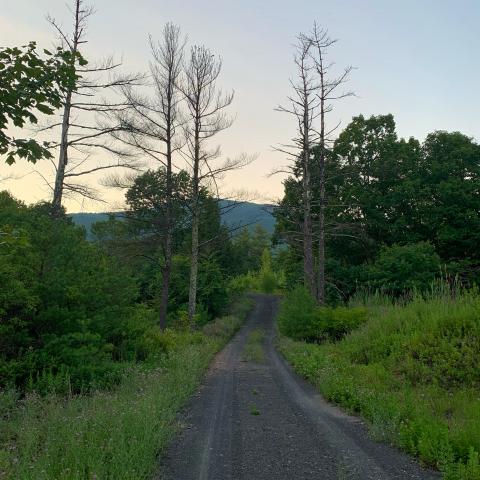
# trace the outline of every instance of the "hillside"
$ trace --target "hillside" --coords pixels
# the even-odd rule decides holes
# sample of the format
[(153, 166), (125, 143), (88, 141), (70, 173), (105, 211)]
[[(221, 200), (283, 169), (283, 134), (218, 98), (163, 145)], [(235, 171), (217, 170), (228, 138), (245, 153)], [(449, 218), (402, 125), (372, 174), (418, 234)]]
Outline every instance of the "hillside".
[[(235, 202), (222, 200), (221, 205), (223, 222), (232, 228), (236, 228), (245, 225), (252, 230), (257, 224), (261, 226), (272, 235), (275, 225), (275, 219), (272, 214), (273, 209), (273, 205), (259, 204), (248, 202)], [(72, 213), (70, 215), (76, 224), (85, 227), (87, 233), (87, 237), (90, 237), (91, 226), (96, 222), (103, 221), (108, 219), (108, 213)]]

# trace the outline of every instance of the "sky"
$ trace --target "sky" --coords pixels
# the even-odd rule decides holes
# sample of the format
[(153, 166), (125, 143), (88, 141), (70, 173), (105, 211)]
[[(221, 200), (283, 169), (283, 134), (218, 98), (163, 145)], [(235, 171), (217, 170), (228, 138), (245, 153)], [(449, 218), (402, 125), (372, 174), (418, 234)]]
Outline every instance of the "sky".
[[(223, 180), (224, 194), (245, 189), (256, 202), (271, 202), (283, 196), (282, 175), (269, 175), (287, 163), (286, 156), (273, 150), (274, 146), (288, 142), (295, 132), (294, 118), (273, 110), (289, 96), (289, 80), (294, 74), (292, 45), (298, 33), (310, 29), (314, 21), (328, 29), (331, 36), (339, 40), (330, 54), (338, 67), (353, 66), (349, 88), (357, 94), (336, 104), (329, 121), (332, 126), (339, 121), (345, 127), (355, 115), (395, 114), (399, 136), (422, 139), (433, 130), (460, 131), (480, 141), (480, 122), (477, 117), (480, 107), (479, 79), (480, 75), (480, 0), (236, 0), (91, 0), (97, 13), (90, 20), (86, 58), (97, 58), (111, 54), (123, 59), (125, 71), (146, 71), (149, 60), (148, 35), (159, 38), (164, 24), (169, 21), (179, 25), (191, 44), (204, 44), (223, 58), (223, 69), (220, 84), (225, 90), (235, 90), (235, 98), (229, 112), (236, 118), (233, 126), (216, 138), (225, 156), (234, 156), (243, 152), (257, 155), (257, 160), (243, 170), (231, 173)], [(51, 46), (56, 36), (45, 19), (47, 12), (66, 27), (71, 24), (65, 0), (0, 0), (0, 46), (20, 45), (34, 39), (43, 47)], [(40, 177), (23, 161), (11, 168), (0, 162), (0, 178), (13, 174), (17, 179), (1, 183), (1, 188), (7, 188), (17, 197), (29, 203), (49, 198), (50, 192)], [(121, 201), (121, 193), (104, 189), (103, 194), (107, 204), (75, 200), (66, 200), (67, 211), (102, 211), (111, 209)], [(45, 175), (51, 174), (51, 169), (44, 163), (37, 168)]]

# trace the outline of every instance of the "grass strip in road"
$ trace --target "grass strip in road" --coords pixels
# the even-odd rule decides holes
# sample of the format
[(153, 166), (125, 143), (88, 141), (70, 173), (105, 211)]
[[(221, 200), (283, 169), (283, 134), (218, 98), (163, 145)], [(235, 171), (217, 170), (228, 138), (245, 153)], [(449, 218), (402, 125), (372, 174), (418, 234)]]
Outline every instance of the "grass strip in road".
[(263, 346), (265, 334), (264, 330), (260, 329), (255, 329), (248, 334), (247, 340), (245, 345), (244, 356), (245, 360), (256, 363), (260, 363), (264, 362), (265, 358), (264, 345)]
[(19, 480), (132, 480), (151, 479), (157, 467), (158, 456), (177, 431), (176, 415), (198, 386), (213, 356), (231, 337), (238, 329), (249, 310), (248, 304), (244, 302), (238, 305), (233, 315), (217, 320), (206, 327), (203, 332), (169, 332), (169, 341), (173, 346), (169, 353), (158, 358), (153, 365), (133, 365), (120, 385), (112, 391), (101, 391), (88, 395), (79, 395), (69, 398), (52, 395), (45, 397), (30, 395), (13, 405), (14, 397), (7, 393), (0, 394), (0, 414), (3, 418), (0, 428), (0, 479)]

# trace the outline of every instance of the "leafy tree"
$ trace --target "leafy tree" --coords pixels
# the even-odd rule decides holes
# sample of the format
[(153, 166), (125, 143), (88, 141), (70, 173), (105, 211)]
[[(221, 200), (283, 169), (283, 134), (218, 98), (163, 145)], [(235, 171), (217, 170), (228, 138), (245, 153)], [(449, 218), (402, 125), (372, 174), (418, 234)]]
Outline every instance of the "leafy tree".
[(418, 174), (421, 163), (421, 151), (419, 142), (413, 139), (406, 141), (397, 137), (393, 115), (383, 115), (366, 119), (362, 116), (355, 117), (341, 134), (335, 143), (334, 154), (339, 157), (343, 178), (339, 190), (339, 202), (343, 207), (340, 213), (343, 222), (350, 222), (361, 227), (367, 236), (377, 244), (383, 243), (390, 244), (404, 241), (417, 241), (421, 239), (416, 225), (418, 218), (416, 210), (418, 204), (417, 199), (422, 190), (422, 181)]
[(23, 234), (25, 241), (6, 248), (0, 245), (0, 277), (2, 284), (0, 299), (0, 374), (2, 386), (11, 381), (24, 386), (31, 377), (33, 382), (43, 382), (50, 375), (64, 374), (69, 377), (73, 389), (88, 388), (96, 383), (107, 383), (114, 379), (117, 367), (112, 363), (117, 351), (123, 347), (113, 342), (110, 333), (128, 318), (129, 311), (138, 296), (135, 280), (122, 265), (110, 259), (92, 243), (86, 241), (83, 229), (76, 227), (67, 217), (55, 222), (50, 216), (50, 205), (40, 204), (28, 207), (5, 193), (0, 194), (0, 227), (13, 224)]
[(245, 274), (249, 272), (258, 272), (260, 268), (262, 254), (265, 250), (270, 248), (271, 243), (270, 236), (266, 230), (262, 226), (257, 224), (251, 232), (248, 228), (243, 228), (241, 231), (233, 240), (232, 250), (233, 258), (231, 269), (233, 273), (238, 275)]
[(38, 120), (38, 114), (52, 115), (56, 109), (61, 108), (64, 91), (76, 91), (78, 78), (73, 66), (75, 62), (85, 63), (83, 58), (78, 54), (58, 48), (53, 52), (43, 49), (43, 57), (38, 53), (36, 42), (30, 42), (27, 46), (0, 48), (0, 155), (5, 155), (7, 163), (11, 165), (19, 158), (23, 158), (33, 163), (43, 158), (53, 158), (47, 142), (40, 143), (33, 139), (15, 138), (7, 132), (8, 126), (24, 127), (27, 122), (36, 124)]
[(401, 295), (406, 292), (418, 291), (420, 292), (425, 291), (432, 286), (433, 282), (440, 272), (441, 264), (440, 258), (432, 245), (426, 242), (420, 242), (415, 244), (399, 245), (394, 245), (390, 247), (383, 247), (379, 255), (374, 264), (367, 269), (368, 281), (371, 286), (375, 290), (379, 290), (394, 295)]
[(272, 261), (270, 251), (269, 249), (264, 249), (261, 258), (261, 265), (260, 270), (258, 275), (259, 285), (260, 290), (266, 293), (273, 293), (277, 286), (277, 279), (273, 271), (272, 266)]
[[(159, 307), (162, 289), (165, 257), (164, 253), (167, 200), (167, 173), (165, 167), (157, 170), (149, 170), (135, 178), (126, 195), (126, 202), (129, 208), (124, 212), (104, 222), (98, 222), (92, 229), (96, 241), (106, 253), (128, 267), (137, 280), (140, 288), (140, 300)], [(198, 299), (200, 307), (199, 313), (201, 318), (208, 319), (217, 314), (225, 304), (227, 292), (226, 277), (230, 275), (234, 260), (233, 249), (228, 228), (222, 224), (218, 201), (213, 198), (203, 186), (200, 193), (201, 213), (199, 229), (199, 236), (202, 240), (199, 246), (200, 253)], [(191, 239), (190, 176), (184, 171), (172, 174), (172, 200), (170, 206), (173, 223), (172, 234), (172, 250), (175, 254), (172, 265), (171, 289), (168, 302), (169, 321), (173, 321), (178, 315), (178, 311), (186, 310), (188, 295)]]
[[(384, 255), (382, 248), (400, 245), (406, 249), (427, 241), (444, 263), (449, 263), (448, 270), (470, 283), (475, 280), (478, 262), (480, 196), (479, 191), (480, 146), (471, 139), (459, 133), (436, 132), (429, 135), (423, 144), (412, 138), (406, 140), (398, 138), (393, 115), (367, 117), (356, 116), (339, 136), (332, 150), (326, 158), (326, 205), (325, 215), (327, 260), (326, 264), (327, 292), (330, 301), (347, 298), (368, 281), (364, 272), (370, 271), (368, 265), (376, 261), (378, 255)], [(277, 218), (275, 241), (288, 243), (290, 253), (281, 257), (287, 277), (287, 284), (295, 281), (299, 270), (293, 266), (301, 254), (301, 185), (294, 176), (285, 181), (285, 194), (275, 214)], [(413, 268), (404, 279), (403, 288), (411, 288), (419, 282)], [(312, 217), (316, 218), (319, 201), (314, 190), (312, 200)], [(391, 291), (399, 295), (400, 287), (393, 286)], [(433, 276), (429, 273), (428, 282), (440, 271), (437, 267)], [(317, 174), (313, 169), (312, 178)]]
[(419, 173), (422, 177), (422, 200), (417, 206), (422, 228), (420, 232), (424, 240), (432, 241), (441, 257), (448, 260), (479, 259), (480, 233), (480, 146), (470, 138), (458, 132), (447, 132), (439, 131), (428, 135), (422, 147), (423, 161)]

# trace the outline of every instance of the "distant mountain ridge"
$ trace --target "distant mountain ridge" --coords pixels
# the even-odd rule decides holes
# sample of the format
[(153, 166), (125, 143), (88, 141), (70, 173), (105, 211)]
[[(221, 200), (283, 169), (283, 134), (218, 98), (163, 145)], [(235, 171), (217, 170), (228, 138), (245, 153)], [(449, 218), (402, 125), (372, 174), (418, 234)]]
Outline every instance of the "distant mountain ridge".
[[(273, 215), (273, 205), (263, 204), (259, 204), (251, 202), (238, 202), (226, 200), (221, 200), (222, 218), (223, 223), (233, 228), (240, 227), (244, 225), (251, 230), (257, 225), (261, 225), (266, 231), (272, 234), (274, 230), (276, 221)], [(86, 230), (87, 234), (87, 238), (91, 238), (91, 227), (96, 222), (108, 220), (110, 213), (71, 213), (70, 215), (76, 225), (83, 226)]]

